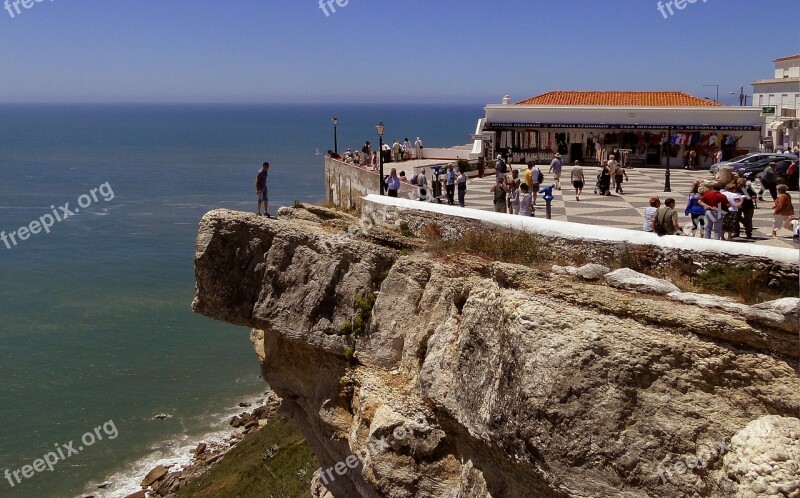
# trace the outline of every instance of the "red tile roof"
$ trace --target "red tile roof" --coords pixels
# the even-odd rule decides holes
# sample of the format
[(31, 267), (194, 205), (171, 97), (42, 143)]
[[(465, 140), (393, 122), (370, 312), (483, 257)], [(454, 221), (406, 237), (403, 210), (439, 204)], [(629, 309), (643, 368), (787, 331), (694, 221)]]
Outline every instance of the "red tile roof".
[(780, 62), (798, 59), (800, 59), (800, 54), (796, 55), (780, 58), (774, 60), (773, 63), (776, 62)]
[(518, 105), (569, 106), (622, 106), (695, 107), (712, 107), (721, 105), (712, 101), (700, 98), (678, 91), (553, 91), (519, 102)]

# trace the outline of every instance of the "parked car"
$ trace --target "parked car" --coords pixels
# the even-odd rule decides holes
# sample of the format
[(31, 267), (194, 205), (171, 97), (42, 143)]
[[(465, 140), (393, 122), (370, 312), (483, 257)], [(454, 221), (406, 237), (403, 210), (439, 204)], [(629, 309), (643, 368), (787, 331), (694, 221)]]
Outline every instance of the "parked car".
[[(779, 162), (775, 168), (776, 173), (779, 178), (779, 182), (787, 185), (790, 190), (798, 190), (798, 160), (787, 159)], [(792, 174), (788, 174), (791, 169)]]
[(723, 161), (713, 164), (710, 168), (710, 172), (715, 175), (718, 173), (720, 166), (731, 166), (735, 171), (738, 166), (748, 166), (761, 161), (766, 160), (763, 165), (764, 167), (771, 161), (777, 162), (782, 160), (791, 159), (797, 159), (797, 156), (772, 153), (751, 153), (736, 157), (728, 161)]
[[(777, 166), (787, 159), (775, 161), (775, 160), (768, 158), (764, 158), (760, 160), (746, 165), (733, 166), (732, 170), (736, 175), (743, 177), (750, 181), (754, 181), (770, 163), (776, 163), (776, 167), (774, 168), (778, 173)], [(788, 170), (788, 165), (785, 165), (784, 171)], [(790, 165), (793, 159), (788, 159)]]

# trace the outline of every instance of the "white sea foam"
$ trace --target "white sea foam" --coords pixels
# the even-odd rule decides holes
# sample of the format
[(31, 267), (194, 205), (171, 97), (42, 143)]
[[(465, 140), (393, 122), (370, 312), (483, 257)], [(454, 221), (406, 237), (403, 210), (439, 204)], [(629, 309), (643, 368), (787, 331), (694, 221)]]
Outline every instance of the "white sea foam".
[[(200, 442), (212, 445), (226, 446), (230, 436), (239, 431), (229, 426), (229, 421), (233, 416), (262, 405), (265, 400), (264, 392), (247, 398), (241, 401), (251, 404), (249, 408), (243, 408), (237, 405), (229, 407), (224, 410), (210, 416), (207, 431), (199, 434), (180, 434), (168, 440), (158, 442), (151, 447), (151, 453), (146, 456), (125, 464), (123, 468), (95, 482), (88, 483), (81, 494), (76, 498), (91, 494), (98, 498), (122, 498), (141, 489), (140, 483), (146, 474), (155, 467), (161, 465), (168, 468), (172, 472), (182, 470), (192, 462), (192, 452)], [(110, 482), (108, 489), (97, 489), (97, 483)]]

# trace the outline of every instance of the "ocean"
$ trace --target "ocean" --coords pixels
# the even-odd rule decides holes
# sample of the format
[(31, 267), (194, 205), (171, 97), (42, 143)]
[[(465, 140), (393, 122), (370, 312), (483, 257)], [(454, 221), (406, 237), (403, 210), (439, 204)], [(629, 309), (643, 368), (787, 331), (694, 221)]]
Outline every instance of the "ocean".
[[(323, 155), (333, 144), (332, 117), (338, 117), (339, 150), (360, 148), (365, 140), (377, 141), (375, 124), (384, 121), (387, 140), (422, 137), (428, 147), (463, 145), (483, 114), (482, 105), (286, 105), (0, 105), (0, 237), (0, 312), (0, 474), (0, 497), (30, 498), (71, 497), (91, 490), (97, 497), (121, 497), (137, 489), (138, 480), (158, 461), (178, 462), (197, 441), (218, 437), (241, 400), (255, 399), (266, 390), (246, 329), (215, 322), (190, 311), (194, 290), (193, 258), (196, 230), (203, 213), (215, 208), (255, 211), (254, 177), (263, 161), (270, 161), (270, 213), (294, 201), (317, 202), (324, 198)], [(93, 489), (106, 480), (113, 482), (109, 491)], [(164, 420), (153, 419), (162, 412), (171, 416)]]

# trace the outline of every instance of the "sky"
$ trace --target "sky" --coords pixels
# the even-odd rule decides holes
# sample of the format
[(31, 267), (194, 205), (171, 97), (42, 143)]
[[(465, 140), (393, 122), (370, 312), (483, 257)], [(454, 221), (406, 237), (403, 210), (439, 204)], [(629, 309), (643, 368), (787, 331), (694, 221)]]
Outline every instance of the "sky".
[(678, 90), (715, 100), (718, 86), (720, 103), (737, 104), (740, 87), (750, 94), (752, 81), (772, 77), (776, 58), (800, 53), (800, 30), (786, 27), (782, 19), (800, 19), (800, 1), (722, 0), (673, 0), (659, 12), (657, 0), (405, 0), (333, 0), (323, 11), (318, 0), (31, 0), (31, 8), (15, 11), (14, 0), (0, 1), (0, 103), (48, 102), (257, 103), (279, 102), (428, 103), (497, 103), (507, 94), (517, 101), (552, 90)]

